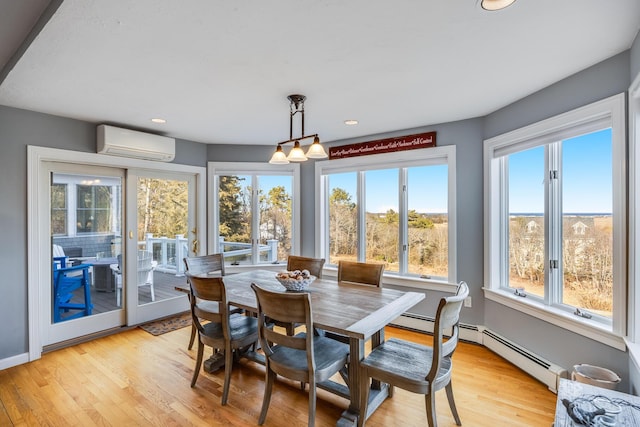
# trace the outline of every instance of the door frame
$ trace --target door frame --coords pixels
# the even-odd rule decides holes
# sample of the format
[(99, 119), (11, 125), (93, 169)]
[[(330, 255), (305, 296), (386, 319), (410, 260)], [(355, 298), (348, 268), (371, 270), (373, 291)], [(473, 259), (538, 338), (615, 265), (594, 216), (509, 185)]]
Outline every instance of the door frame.
[[(161, 172), (178, 172), (194, 174), (196, 181), (196, 208), (197, 239), (201, 242), (206, 242), (206, 167), (201, 167), (143, 160), (35, 146), (27, 146), (27, 262), (28, 310), (29, 334), (28, 347), (29, 361), (39, 359), (42, 353), (44, 339), (50, 323), (50, 306), (43, 306), (51, 298), (44, 298), (41, 283), (46, 282), (50, 290), (51, 272), (50, 215), (40, 215), (41, 212), (50, 212), (49, 198), (51, 188), (42, 184), (49, 181), (42, 162), (53, 162), (74, 163), (89, 166), (100, 166), (126, 169), (142, 169)], [(206, 249), (206, 243), (199, 246)]]

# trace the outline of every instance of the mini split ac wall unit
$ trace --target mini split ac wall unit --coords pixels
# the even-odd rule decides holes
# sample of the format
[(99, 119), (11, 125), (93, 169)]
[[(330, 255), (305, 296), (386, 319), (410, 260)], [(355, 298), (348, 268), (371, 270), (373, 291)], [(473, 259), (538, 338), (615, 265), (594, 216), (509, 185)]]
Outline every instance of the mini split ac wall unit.
[(172, 161), (175, 157), (175, 139), (158, 135), (151, 134), (107, 125), (99, 125), (97, 128), (97, 153), (148, 160), (163, 161), (167, 162)]

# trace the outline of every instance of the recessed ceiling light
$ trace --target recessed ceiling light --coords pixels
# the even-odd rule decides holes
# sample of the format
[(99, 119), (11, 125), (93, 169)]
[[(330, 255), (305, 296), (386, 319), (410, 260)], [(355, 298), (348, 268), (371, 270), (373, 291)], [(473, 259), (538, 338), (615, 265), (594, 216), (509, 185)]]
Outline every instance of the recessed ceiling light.
[(345, 120), (344, 123), (346, 125), (356, 125), (358, 124), (358, 120), (352, 119), (348, 119), (350, 120)]
[(150, 120), (154, 123), (162, 124), (166, 123), (166, 120), (161, 118), (153, 118)]

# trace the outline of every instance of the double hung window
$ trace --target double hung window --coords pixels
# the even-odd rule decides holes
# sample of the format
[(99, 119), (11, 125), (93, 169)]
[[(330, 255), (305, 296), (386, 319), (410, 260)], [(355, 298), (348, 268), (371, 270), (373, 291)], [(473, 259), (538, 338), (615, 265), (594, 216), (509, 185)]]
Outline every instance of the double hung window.
[(51, 230), (53, 235), (71, 237), (90, 234), (106, 234), (119, 230), (120, 226), (117, 221), (119, 210), (120, 190), (119, 181), (106, 177), (101, 177), (89, 180), (83, 175), (78, 175), (62, 173), (56, 173), (52, 175), (51, 194)]
[(248, 265), (285, 262), (289, 254), (297, 250), (298, 242), (296, 230), (299, 222), (299, 206), (298, 197), (299, 165), (291, 164), (279, 167), (258, 163), (209, 163), (210, 212), (212, 213), (209, 229), (213, 231), (209, 238), (210, 245), (209, 251), (213, 253), (224, 253), (226, 265)]
[[(552, 313), (568, 321), (559, 323), (570, 326), (572, 322), (622, 334), (624, 330), (626, 279), (625, 225), (626, 221), (625, 198), (625, 174), (624, 97), (616, 96), (492, 139), (485, 141), (487, 280), (490, 290), (487, 296), (509, 304), (516, 301), (541, 308), (539, 315), (549, 321), (547, 314)], [(498, 297), (491, 290), (511, 295), (510, 299)]]
[(385, 274), (441, 281), (455, 281), (455, 147), (450, 146), (316, 162), (317, 189), (320, 220), (316, 239), (320, 247), (320, 253), (327, 261), (327, 265), (337, 265), (339, 260), (385, 263)]

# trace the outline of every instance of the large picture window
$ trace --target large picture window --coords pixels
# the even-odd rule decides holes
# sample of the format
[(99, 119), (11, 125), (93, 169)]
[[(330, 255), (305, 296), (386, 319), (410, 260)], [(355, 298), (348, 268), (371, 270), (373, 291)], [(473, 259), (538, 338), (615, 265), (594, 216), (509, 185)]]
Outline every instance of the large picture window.
[(327, 161), (316, 163), (321, 225), (317, 239), (320, 243), (321, 256), (327, 259), (327, 264), (335, 266), (340, 260), (385, 263), (385, 274), (439, 281), (455, 282), (455, 216), (455, 147), (451, 146)]
[(294, 253), (298, 245), (295, 232), (298, 215), (296, 191), (298, 185), (299, 165), (291, 165), (276, 167), (270, 165), (247, 163), (210, 163), (210, 184), (213, 216), (211, 229), (215, 230), (210, 239), (213, 245), (211, 251), (225, 253), (225, 264), (242, 265), (286, 263), (288, 255)]
[(523, 304), (536, 306), (547, 312), (561, 314), (583, 326), (591, 325), (620, 333), (624, 332), (625, 268), (625, 169), (624, 106), (622, 97), (614, 97), (485, 142), (485, 161), (487, 177), (487, 215), (488, 269), (489, 298), (497, 297), (490, 291), (500, 291)]

